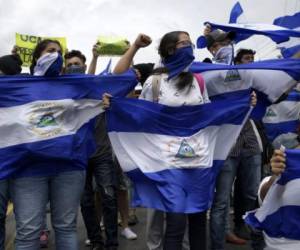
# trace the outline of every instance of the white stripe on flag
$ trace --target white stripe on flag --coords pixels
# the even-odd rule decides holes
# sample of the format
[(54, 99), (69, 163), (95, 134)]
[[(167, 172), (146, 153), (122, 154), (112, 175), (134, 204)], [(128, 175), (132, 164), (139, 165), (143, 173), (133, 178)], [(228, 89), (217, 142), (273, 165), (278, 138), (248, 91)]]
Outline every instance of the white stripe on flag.
[(83, 125), (103, 111), (102, 106), (102, 101), (89, 99), (74, 100), (70, 99), (66, 99), (62, 100), (56, 100), (38, 101), (32, 102), (22, 105), (5, 108), (0, 108), (0, 138), (0, 148), (3, 148), (24, 143), (27, 143), (40, 141), (67, 135), (75, 134)]
[[(197, 133), (189, 137), (184, 137), (143, 133), (110, 132), (109, 136), (115, 152), (122, 161), (122, 167), (125, 172), (133, 170), (138, 166), (142, 172), (155, 172), (168, 169), (181, 168), (207, 168), (212, 167), (213, 160), (225, 160), (230, 149), (223, 145), (233, 145), (241, 127), (241, 125), (225, 124), (220, 126), (212, 126), (204, 128)], [(187, 143), (196, 152), (198, 157), (188, 159), (186, 158), (183, 159), (175, 156), (178, 152), (184, 139)]]
[(299, 119), (300, 111), (300, 102), (290, 101), (282, 101), (281, 103), (275, 104), (272, 105), (267, 108), (266, 114), (263, 119), (264, 124), (265, 123), (278, 123), (282, 122), (293, 121)]
[(202, 73), (206, 83), (207, 89), (209, 96), (213, 96), (225, 93), (232, 92), (240, 90), (248, 89), (252, 87), (257, 90), (268, 95), (268, 99), (273, 102), (277, 100), (284, 92), (290, 89), (295, 86), (296, 82), (293, 78), (283, 71), (267, 70), (226, 70), (206, 71)]
[(299, 194), (300, 186), (300, 179), (296, 179), (291, 181), (290, 181), (284, 185), (279, 185), (274, 182), (272, 186), (269, 190), (264, 200), (261, 208), (257, 210), (255, 215), (258, 220), (261, 221), (265, 220), (267, 216), (272, 214), (278, 210), (283, 206), (287, 206), (291, 205), (300, 206), (300, 198)]

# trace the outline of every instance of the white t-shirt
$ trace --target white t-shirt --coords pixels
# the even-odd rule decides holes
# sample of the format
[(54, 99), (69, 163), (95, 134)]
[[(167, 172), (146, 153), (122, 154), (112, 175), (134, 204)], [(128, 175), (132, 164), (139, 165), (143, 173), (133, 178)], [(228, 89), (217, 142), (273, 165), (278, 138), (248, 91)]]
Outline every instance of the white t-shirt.
[[(202, 104), (210, 102), (205, 85), (204, 90), (202, 95), (201, 92), (200, 87), (197, 81), (194, 76), (192, 85), (190, 91), (188, 88), (181, 90), (183, 91), (178, 91), (176, 87), (177, 79), (179, 78), (173, 78), (168, 81), (168, 74), (162, 74), (160, 85), (160, 90), (159, 92), (158, 103), (170, 106), (194, 105)], [(143, 87), (141, 94), (139, 98), (150, 101), (155, 101), (153, 100), (152, 79), (151, 75), (146, 81)]]

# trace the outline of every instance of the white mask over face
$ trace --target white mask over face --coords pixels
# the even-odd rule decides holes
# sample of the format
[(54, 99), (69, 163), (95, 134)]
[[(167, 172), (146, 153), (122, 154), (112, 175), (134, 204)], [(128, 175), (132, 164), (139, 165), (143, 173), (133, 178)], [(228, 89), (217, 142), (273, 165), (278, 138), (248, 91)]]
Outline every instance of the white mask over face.
[(216, 63), (225, 64), (231, 65), (233, 58), (233, 49), (231, 45), (227, 45), (229, 46), (222, 47), (218, 50), (214, 58), (213, 59)]

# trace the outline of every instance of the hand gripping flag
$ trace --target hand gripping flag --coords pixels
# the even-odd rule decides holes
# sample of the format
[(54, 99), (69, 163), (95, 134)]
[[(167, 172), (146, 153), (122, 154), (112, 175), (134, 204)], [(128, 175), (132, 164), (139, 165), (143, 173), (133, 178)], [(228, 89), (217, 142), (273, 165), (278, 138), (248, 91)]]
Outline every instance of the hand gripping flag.
[(169, 212), (193, 213), (206, 210), (211, 206), (214, 191), (215, 179), (237, 137), (250, 110), (249, 102), (250, 92), (246, 90), (237, 97), (230, 100), (213, 102), (208, 104), (193, 106), (170, 107), (159, 104), (141, 100), (127, 99), (112, 99), (111, 107), (107, 113), (108, 132), (113, 148), (122, 168), (131, 179), (134, 185), (133, 205), (147, 207)]
[(292, 250), (299, 249), (300, 245), (300, 168), (299, 164), (300, 160), (300, 149), (294, 149), (292, 150), (286, 150), (286, 169), (282, 175), (275, 181), (269, 190), (260, 208), (254, 211), (252, 211), (246, 214), (245, 219), (246, 223), (258, 229), (263, 230), (268, 249), (280, 250), (283, 249)]
[(0, 145), (0, 179), (12, 177), (35, 176), (45, 176), (58, 173), (62, 171), (85, 169), (89, 156), (95, 151), (94, 134), (94, 118), (103, 112), (101, 101), (103, 92), (108, 92), (115, 96), (124, 96), (132, 90), (137, 82), (132, 71), (122, 75), (114, 76), (92, 76), (78, 75), (53, 78), (26, 76), (0, 77), (0, 134), (1, 138)]

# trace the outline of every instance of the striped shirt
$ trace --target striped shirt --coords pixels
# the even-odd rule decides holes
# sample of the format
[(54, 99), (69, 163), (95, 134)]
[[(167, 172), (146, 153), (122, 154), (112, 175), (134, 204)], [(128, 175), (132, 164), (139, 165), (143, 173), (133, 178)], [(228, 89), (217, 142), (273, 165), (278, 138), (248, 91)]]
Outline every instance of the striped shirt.
[(241, 152), (245, 152), (245, 151), (250, 155), (258, 154), (262, 152), (261, 151), (258, 143), (257, 138), (251, 123), (250, 120), (247, 120), (238, 138), (229, 155), (231, 157), (236, 157), (240, 156)]

